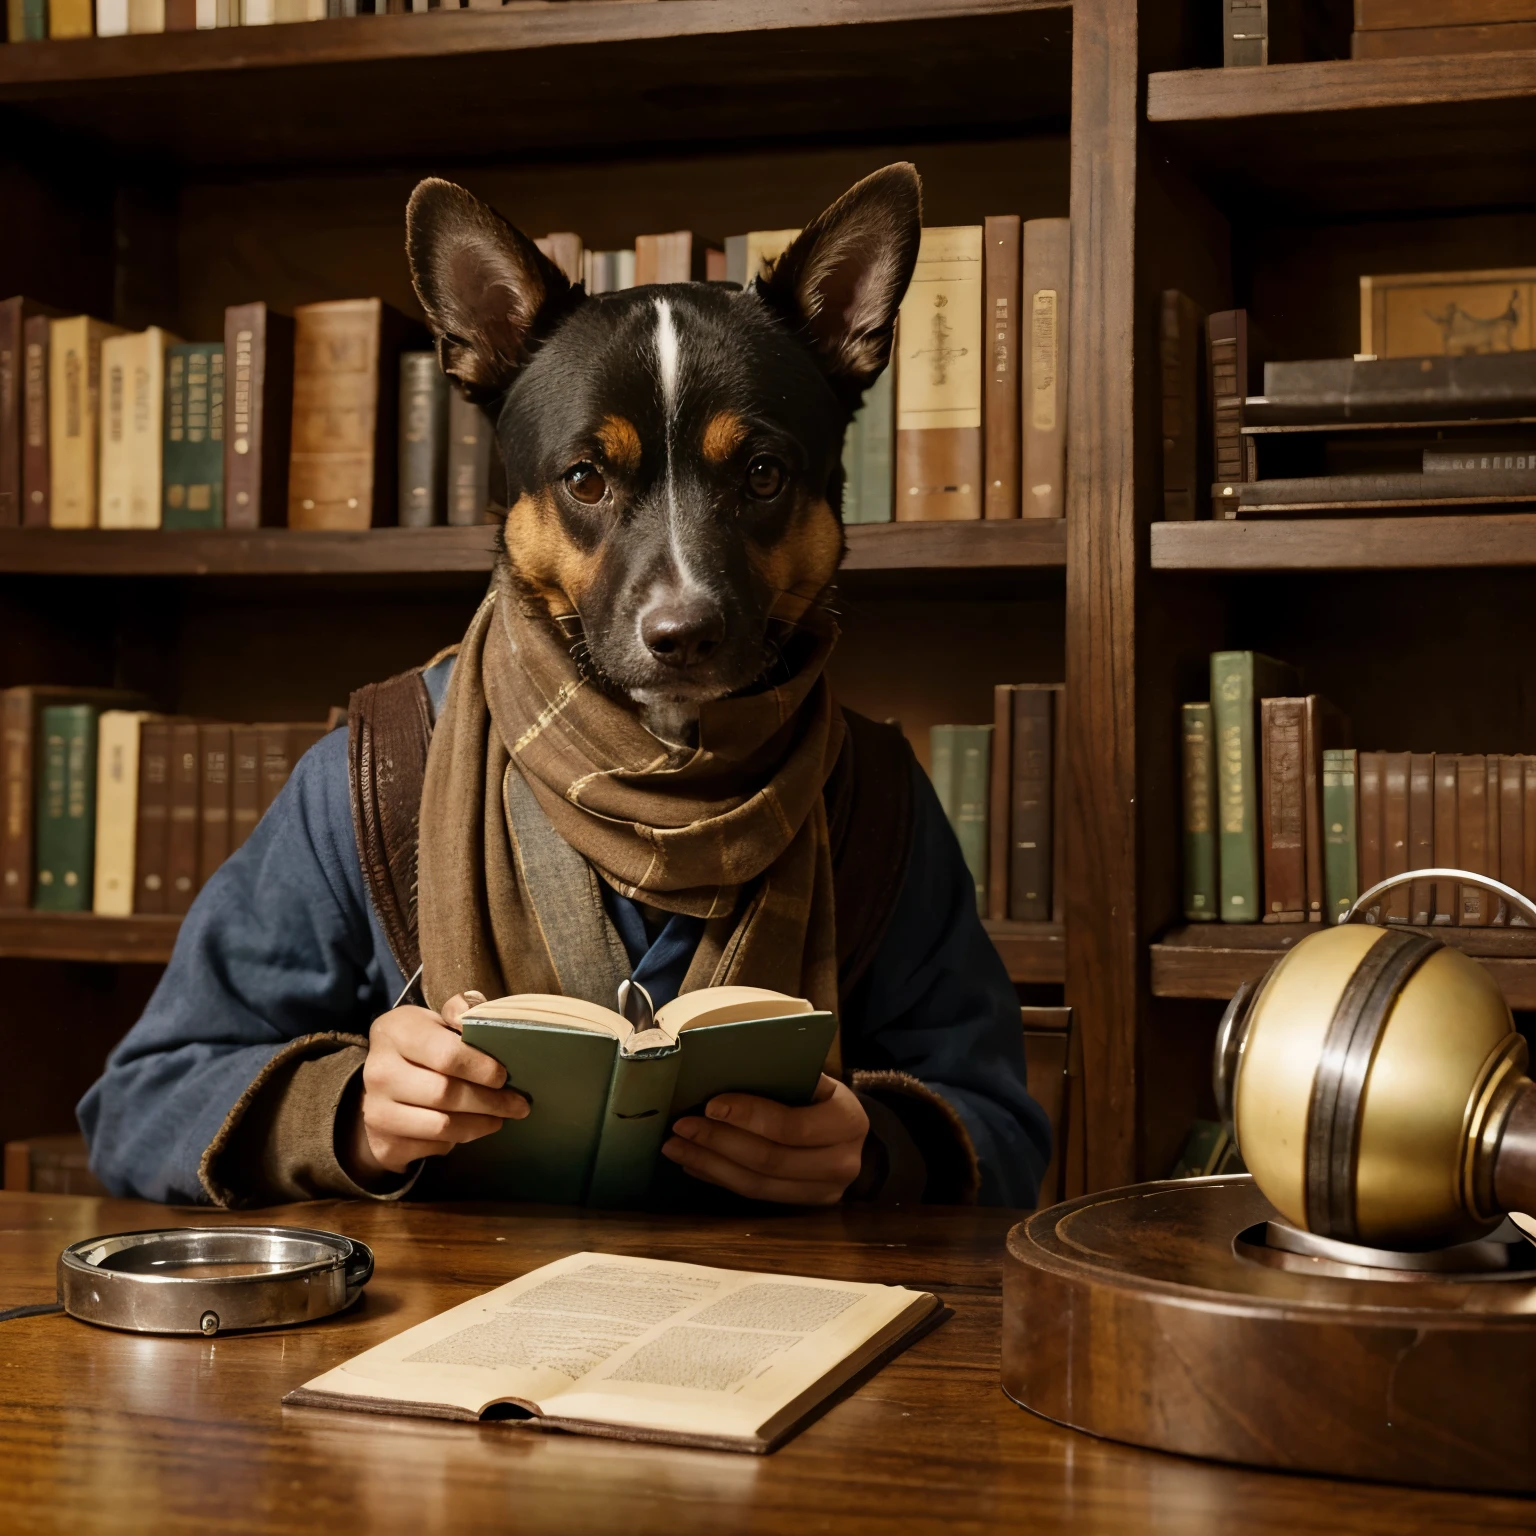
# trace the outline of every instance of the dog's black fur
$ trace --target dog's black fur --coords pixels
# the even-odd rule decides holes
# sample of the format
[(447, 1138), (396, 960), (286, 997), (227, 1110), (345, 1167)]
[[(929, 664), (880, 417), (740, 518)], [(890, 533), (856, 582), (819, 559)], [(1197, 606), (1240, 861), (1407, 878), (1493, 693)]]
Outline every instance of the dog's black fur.
[(685, 740), (699, 703), (745, 689), (764, 677), (779, 649), (779, 635), (828, 595), (843, 551), (841, 445), (852, 410), (889, 359), (895, 316), (916, 261), (921, 219), (917, 172), (906, 164), (888, 167), (860, 183), (807, 227), (769, 274), (740, 290), (724, 285), (676, 284), (588, 297), (499, 215), (450, 182), (424, 180), (409, 200), (406, 240), (412, 275), (446, 373), (493, 414), (507, 470), (510, 508), (503, 536), (504, 559), (524, 600), (561, 627), (591, 677), (640, 706), (651, 729), (670, 740)]

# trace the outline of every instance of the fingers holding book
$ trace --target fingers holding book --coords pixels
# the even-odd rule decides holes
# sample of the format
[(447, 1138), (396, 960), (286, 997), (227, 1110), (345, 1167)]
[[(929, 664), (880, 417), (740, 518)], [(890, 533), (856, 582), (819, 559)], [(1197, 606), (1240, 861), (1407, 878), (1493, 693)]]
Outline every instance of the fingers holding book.
[(529, 1112), (528, 1100), (506, 1085), (506, 1068), (495, 1059), (461, 1041), (458, 1020), (479, 998), (477, 994), (453, 998), (440, 1013), (409, 1005), (394, 1009), (374, 1021), (362, 1074), (362, 1091), (347, 1137), (337, 1139), (349, 1149), (351, 1169), (367, 1183), (386, 1173), (403, 1173), (415, 1160), (448, 1152), (453, 1146), (496, 1132), (506, 1119), (523, 1119)]

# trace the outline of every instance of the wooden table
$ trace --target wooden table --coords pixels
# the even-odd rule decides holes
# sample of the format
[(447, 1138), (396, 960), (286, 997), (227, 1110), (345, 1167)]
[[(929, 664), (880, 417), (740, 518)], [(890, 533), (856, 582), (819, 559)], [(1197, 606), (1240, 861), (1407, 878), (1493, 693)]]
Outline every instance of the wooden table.
[[(207, 1339), (118, 1335), (57, 1315), (0, 1322), (0, 1528), (7, 1532), (304, 1532), (309, 1536), (383, 1532), (654, 1533), (962, 1533), (990, 1530), (1305, 1536), (1352, 1532), (1536, 1530), (1536, 1501), (1483, 1498), (1250, 1472), (1099, 1442), (1027, 1414), (999, 1390), (1000, 1256), (1009, 1213), (933, 1209), (886, 1213), (851, 1210), (689, 1221), (537, 1208), (322, 1204), (262, 1212), (262, 1221), (331, 1227), (372, 1244), (378, 1269), (360, 1307), (337, 1319), (283, 1332)], [(475, 1426), (281, 1407), (282, 1392), (405, 1327), (564, 1254), (582, 1249), (917, 1286), (942, 1294), (956, 1315), (770, 1458), (650, 1447), (535, 1433), (505, 1422)], [(68, 1242), (116, 1231), (232, 1218), (135, 1202), (0, 1194), (0, 1308), (52, 1298), (55, 1256)]]

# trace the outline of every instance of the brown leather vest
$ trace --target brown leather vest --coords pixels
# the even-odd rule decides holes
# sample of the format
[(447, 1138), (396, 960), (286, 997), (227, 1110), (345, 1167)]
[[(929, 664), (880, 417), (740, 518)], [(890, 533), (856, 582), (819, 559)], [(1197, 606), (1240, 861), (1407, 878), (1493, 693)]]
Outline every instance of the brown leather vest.
[[(348, 713), (351, 804), (361, 867), (373, 906), (403, 977), (413, 977), (420, 964), (416, 906), (416, 883), (420, 801), (433, 722), (432, 704), (419, 669), (362, 688), (351, 696)], [(901, 732), (844, 709), (847, 728), (842, 751), (824, 790), (832, 848), (840, 997), (846, 1002), (870, 965), (888, 927), (904, 883), (913, 834), (912, 752)]]

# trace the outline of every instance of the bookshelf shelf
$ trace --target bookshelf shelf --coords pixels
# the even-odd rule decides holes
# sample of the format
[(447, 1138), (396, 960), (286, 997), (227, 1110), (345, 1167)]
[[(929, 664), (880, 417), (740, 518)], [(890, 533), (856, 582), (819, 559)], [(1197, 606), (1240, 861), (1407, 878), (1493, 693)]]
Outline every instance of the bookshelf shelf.
[[(1200, 924), (1172, 929), (1151, 946), (1152, 993), (1157, 997), (1227, 1000), (1244, 981), (1257, 979), (1286, 950), (1318, 927), (1306, 924)], [(1536, 930), (1438, 927), (1422, 930), (1482, 961), (1515, 1009), (1536, 1009)]]
[[(927, 127), (989, 129), (1066, 120), (1070, 109), (1071, 0), (677, 0), (587, 0), (581, 4), (519, 0), (499, 10), (450, 10), (283, 25), (38, 43), (0, 49), (0, 103), (24, 123), (110, 146), (117, 157), (161, 159), (173, 165), (268, 165), (320, 159), (371, 162), (514, 151), (652, 142), (745, 139)], [(1000, 72), (1007, 90), (977, 89), (981, 70)], [(222, 131), (187, 132), (187, 123), (239, 125)]]
[(74, 962), (163, 964), (169, 959), (180, 924), (180, 917), (162, 916), (105, 917), (87, 913), (52, 913), (29, 911), (0, 912), (0, 959), (29, 959)]
[(1150, 549), (1152, 569), (1173, 571), (1250, 572), (1519, 567), (1536, 566), (1536, 513), (1480, 515), (1294, 519), (1266, 518), (1232, 521), (1157, 522), (1151, 526)]
[(1062, 924), (986, 920), (984, 925), (1008, 968), (1010, 979), (1017, 983), (1062, 983), (1065, 978), (1065, 934)]
[[(383, 528), (352, 532), (304, 532), (280, 528), (254, 531), (0, 529), (0, 573), (124, 577), (133, 576), (204, 577), (433, 575), (486, 572), (491, 567), (496, 529), (485, 527), (417, 529)], [(1065, 565), (1066, 537), (1064, 520), (1006, 522), (914, 523), (849, 527), (847, 571), (993, 570), (1019, 568), (1059, 569)]]
[(1151, 73), (1147, 83), (1147, 119), (1178, 147), (1188, 162), (1229, 195), (1255, 204), (1278, 200), (1294, 211), (1331, 212), (1368, 209), (1443, 208), (1528, 202), (1536, 187), (1536, 50), (1387, 60), (1347, 60), (1245, 69), (1199, 69)]

